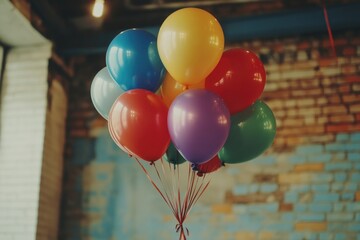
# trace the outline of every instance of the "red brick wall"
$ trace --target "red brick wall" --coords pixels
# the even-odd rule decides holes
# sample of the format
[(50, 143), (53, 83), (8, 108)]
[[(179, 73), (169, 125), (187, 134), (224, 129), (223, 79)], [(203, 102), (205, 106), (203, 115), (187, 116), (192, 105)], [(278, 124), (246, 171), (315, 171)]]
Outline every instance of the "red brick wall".
[[(331, 239), (353, 239), (359, 226), (356, 222), (360, 219), (356, 212), (359, 207), (359, 164), (360, 100), (359, 96), (360, 88), (360, 34), (355, 32), (343, 33), (335, 36), (337, 60), (332, 57), (332, 52), (327, 35), (250, 41), (227, 47), (242, 47), (253, 51), (259, 55), (265, 65), (268, 81), (262, 97), (271, 107), (276, 117), (278, 126), (276, 138), (272, 148), (261, 158), (244, 164), (227, 166), (216, 174), (207, 193), (198, 205), (207, 208), (206, 212), (197, 213), (196, 206), (188, 224), (193, 229), (201, 229), (205, 226), (219, 226), (218, 230), (207, 227), (208, 232), (194, 232), (200, 239), (211, 234), (218, 239)], [(104, 65), (104, 56), (75, 61), (74, 69), (78, 72), (70, 88), (70, 96), (68, 124), (68, 160), (65, 171), (63, 215), (62, 236), (75, 236), (71, 229), (91, 227), (75, 225), (87, 216), (86, 212), (79, 211), (82, 201), (76, 188), (76, 176), (82, 175), (84, 166), (96, 157), (91, 152), (81, 160), (82, 164), (72, 164), (73, 141), (81, 139), (88, 142), (80, 146), (93, 147), (92, 142), (98, 138), (99, 129), (106, 127), (106, 121), (97, 114), (90, 101), (89, 89), (92, 78)], [(171, 229), (157, 229), (143, 228), (143, 231), (156, 232), (167, 234)], [(130, 209), (135, 206), (126, 206)]]

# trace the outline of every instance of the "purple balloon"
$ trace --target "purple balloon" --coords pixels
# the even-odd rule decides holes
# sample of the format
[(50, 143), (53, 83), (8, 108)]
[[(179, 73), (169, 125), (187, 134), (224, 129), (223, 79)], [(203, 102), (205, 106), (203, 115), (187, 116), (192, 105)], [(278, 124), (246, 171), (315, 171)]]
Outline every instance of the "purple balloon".
[(195, 164), (200, 164), (206, 162), (214, 157), (224, 145), (229, 133), (230, 127), (230, 115), (229, 111), (221, 97), (207, 90), (199, 89), (194, 90), (187, 90), (176, 98), (170, 106), (168, 114), (168, 127), (171, 139), (177, 149), (186, 160)]

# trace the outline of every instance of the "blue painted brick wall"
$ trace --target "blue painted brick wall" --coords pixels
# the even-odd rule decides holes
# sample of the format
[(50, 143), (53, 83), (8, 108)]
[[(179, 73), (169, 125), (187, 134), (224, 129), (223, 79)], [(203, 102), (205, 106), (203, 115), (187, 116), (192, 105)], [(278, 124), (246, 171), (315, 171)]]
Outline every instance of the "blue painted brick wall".
[[(231, 236), (246, 236), (244, 232), (253, 232), (256, 239), (273, 239), (280, 232), (285, 239), (348, 239), (355, 236), (359, 231), (360, 223), (359, 184), (360, 174), (350, 168), (354, 162), (354, 154), (360, 151), (345, 147), (344, 144), (352, 139), (358, 139), (358, 134), (342, 134), (336, 138), (338, 142), (323, 145), (304, 146), (300, 147), (292, 154), (286, 156), (289, 165), (314, 163), (311, 161), (313, 154), (325, 154), (326, 161), (322, 172), (307, 172), (309, 178), (289, 178), (289, 182), (278, 182), (278, 178), (271, 177), (275, 170), (268, 173), (268, 178), (271, 182), (255, 182), (253, 176), (265, 174), (269, 168), (268, 164), (277, 166), (276, 155), (264, 158), (269, 163), (265, 164), (250, 164), (241, 166), (228, 166), (239, 173), (227, 175), (227, 171), (221, 170), (213, 175), (213, 181), (204, 197), (210, 199), (203, 199), (193, 208), (188, 221), (188, 226), (191, 232), (191, 239), (222, 239), (225, 235), (220, 234), (214, 226), (220, 227)], [(175, 222), (172, 218), (170, 211), (149, 183), (140, 169), (133, 160), (119, 150), (109, 137), (105, 130), (96, 140), (90, 141), (86, 140), (77, 142), (75, 146), (81, 146), (73, 161), (74, 166), (82, 166), (83, 170), (76, 178), (76, 183), (73, 187), (74, 191), (82, 193), (82, 197), (76, 204), (67, 202), (65, 208), (81, 210), (82, 216), (86, 216), (88, 225), (74, 221), (67, 222), (63, 216), (64, 226), (73, 238), (87, 238), (93, 240), (113, 238), (126, 239), (176, 239), (176, 234), (173, 229)], [(222, 195), (224, 200), (228, 188), (234, 196), (248, 197), (254, 195), (265, 196), (261, 203), (251, 202), (244, 204), (231, 203), (233, 206), (230, 211), (218, 212), (211, 212), (211, 205), (221, 204), (221, 200), (211, 200), (215, 196)], [(299, 226), (304, 223), (315, 224), (325, 224), (322, 233), (300, 230)], [(339, 151), (344, 153), (351, 159), (329, 160)], [(248, 175), (254, 180), (248, 182), (245, 178), (236, 179), (243, 173)], [(291, 204), (292, 208), (283, 208), (282, 204)], [(96, 151), (81, 151), (93, 147)], [(290, 169), (286, 174), (296, 174)], [(332, 152), (329, 158), (327, 150)], [(319, 164), (324, 161), (314, 161)], [(252, 173), (248, 173), (248, 168)]]
[[(277, 135), (271, 148), (265, 153), (253, 160), (245, 163), (226, 166), (211, 175), (211, 184), (204, 195), (193, 208), (185, 224), (191, 233), (189, 239), (228, 240), (283, 240), (309, 240), (360, 239), (359, 229), (360, 213), (360, 109), (359, 105), (360, 81), (358, 64), (360, 55), (359, 47), (360, 37), (356, 31), (335, 40), (339, 61), (335, 62), (331, 55), (326, 33), (320, 41), (316, 36), (287, 39), (248, 41), (241, 44), (254, 50), (264, 62), (267, 73), (267, 84), (261, 98), (272, 108), (277, 121)], [(77, 239), (98, 240), (108, 239), (143, 240), (154, 239), (163, 240), (178, 239), (173, 218), (171, 212), (134, 161), (115, 146), (105, 128), (99, 131), (99, 120), (94, 109), (89, 111), (89, 89), (85, 89), (94, 74), (89, 77), (84, 74), (71, 84), (70, 89), (69, 145), (71, 150), (65, 164), (60, 240)], [(90, 68), (88, 60), (83, 68)], [(108, 123), (103, 120), (101, 128)], [(86, 70), (78, 69), (81, 74)], [(85, 96), (78, 94), (86, 92)]]

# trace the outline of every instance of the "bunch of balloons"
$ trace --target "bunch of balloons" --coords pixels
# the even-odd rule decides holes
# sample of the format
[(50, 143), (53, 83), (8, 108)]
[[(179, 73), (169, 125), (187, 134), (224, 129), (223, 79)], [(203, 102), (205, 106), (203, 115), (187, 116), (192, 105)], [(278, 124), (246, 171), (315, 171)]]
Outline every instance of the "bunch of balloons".
[(234, 48), (224, 51), (224, 35), (221, 26), (215, 17), (206, 11), (196, 8), (183, 8), (168, 16), (161, 26), (157, 38), (149, 32), (139, 29), (130, 29), (120, 33), (111, 41), (106, 54), (106, 67), (99, 71), (92, 82), (91, 95), (94, 106), (102, 116), (108, 120), (108, 128), (113, 139), (120, 148), (130, 154), (146, 161), (153, 162), (163, 157), (172, 163), (179, 164), (188, 161), (200, 172), (205, 173), (214, 171), (221, 167), (223, 163), (239, 163), (253, 159), (263, 153), (273, 142), (276, 131), (276, 122), (271, 110), (263, 101), (258, 100), (264, 89), (266, 76), (263, 64), (253, 52), (238, 48)]

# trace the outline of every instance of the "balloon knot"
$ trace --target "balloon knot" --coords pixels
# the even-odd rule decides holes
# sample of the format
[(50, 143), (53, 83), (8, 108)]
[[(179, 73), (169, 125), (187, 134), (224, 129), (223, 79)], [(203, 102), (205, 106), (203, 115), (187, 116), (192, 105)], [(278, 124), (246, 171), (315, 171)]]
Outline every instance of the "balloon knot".
[(155, 164), (154, 161), (151, 161), (150, 163), (150, 167), (151, 166)]
[(198, 172), (197, 175), (199, 177), (203, 177), (204, 174), (202, 172)]
[(175, 229), (177, 233), (180, 231), (180, 233), (185, 233), (186, 231), (186, 235), (189, 236), (189, 232), (188, 228), (183, 226), (182, 223), (178, 223), (177, 225), (176, 223)]
[(225, 165), (226, 167), (225, 162), (221, 161), (221, 166), (225, 167)]
[(192, 163), (191, 166), (192, 170), (195, 171), (199, 171), (198, 165), (194, 163)]

